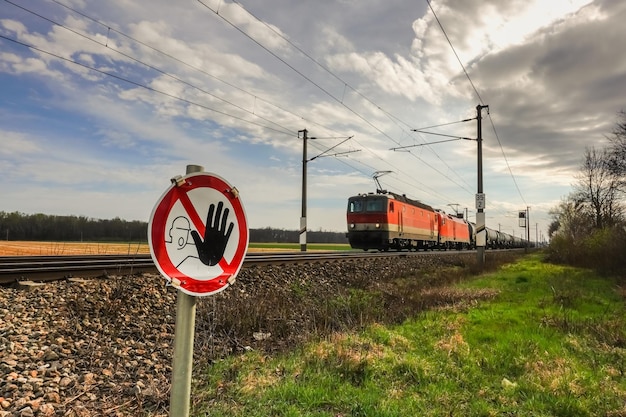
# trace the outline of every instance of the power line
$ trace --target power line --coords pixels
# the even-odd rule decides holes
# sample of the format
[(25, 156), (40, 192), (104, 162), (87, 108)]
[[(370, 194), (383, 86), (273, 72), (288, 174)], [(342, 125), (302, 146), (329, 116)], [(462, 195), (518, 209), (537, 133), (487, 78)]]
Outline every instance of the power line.
[[(106, 28), (108, 32), (114, 32), (154, 51), (213, 78), (227, 85), (252, 96), (256, 99), (259, 97), (235, 85), (216, 77), (200, 68), (191, 65), (144, 42), (130, 36), (121, 31), (112, 28), (108, 25), (88, 15), (63, 4), (56, 0), (50, 0), (55, 3), (81, 16)], [(307, 119), (292, 112), (261, 98), (261, 100), (281, 110), (307, 121)], [(115, 50), (115, 49), (98, 42), (96, 42), (113, 50), (137, 62), (141, 63), (162, 73), (163, 72), (134, 58)], [(61, 26), (80, 36), (84, 37), (86, 36), (42, 16), (40, 17), (49, 21), (54, 24)], [(350, 168), (362, 173), (359, 169), (346, 163)], [(329, 130), (334, 130), (314, 122), (313, 123)], [(378, 157), (382, 161), (386, 161), (379, 157), (376, 153), (368, 149), (373, 154)], [(18, 7), (30, 12), (19, 5)], [(371, 167), (373, 171), (376, 168)], [(184, 80), (179, 81), (186, 83)], [(365, 173), (366, 177), (369, 175)], [(368, 165), (361, 162), (364, 165)], [(208, 94), (213, 94), (206, 92)], [(355, 142), (360, 143), (355, 140)], [(6, 0), (4, 1), (11, 2)]]
[[(399, 125), (399, 122), (410, 128), (410, 125), (385, 110), (379, 105), (355, 88), (313, 57), (312, 56), (283, 35), (251, 12), (235, 0), (231, 0), (243, 10), (259, 22), (263, 24), (271, 31), (293, 47), (302, 54), (337, 80), (344, 84), (344, 86), (349, 88), (364, 100), (372, 105), (388, 117), (393, 122), (402, 129)], [(429, 146), (429, 144), (422, 139), (424, 143), (433, 153), (449, 170), (453, 172), (469, 187), (462, 176), (460, 175), (445, 162), (435, 150)], [(417, 156), (411, 153), (414, 157), (423, 162), (423, 160)], [(394, 142), (399, 145), (400, 143), (389, 137)], [(450, 178), (438, 171), (437, 171), (445, 177), (451, 180)], [(427, 164), (429, 167), (434, 169), (431, 165)], [(436, 125), (439, 126), (443, 126), (448, 124)], [(455, 185), (459, 185), (456, 181)], [(341, 102), (343, 105), (343, 98)]]
[[(291, 130), (268, 119), (260, 116), (240, 106), (195, 86), (190, 83), (120, 51), (108, 45), (108, 39), (106, 44), (95, 40), (87, 36), (37, 13), (15, 4), (8, 0), (5, 1), (19, 8), (51, 23), (104, 47), (160, 73), (172, 78), (201, 92), (233, 106), (250, 114), (260, 118), (270, 123), (280, 126), (285, 131), (271, 129), (284, 134), (292, 135)], [(189, 64), (134, 38), (130, 37), (122, 32), (111, 28), (107, 25), (83, 13), (79, 12), (60, 3), (56, 0), (50, 0), (88, 19), (105, 27), (109, 30), (117, 33), (157, 52), (165, 55), (183, 64), (189, 66)], [(139, 83), (134, 82), (122, 77), (117, 77), (120, 79), (162, 94), (163, 92)], [(169, 95), (171, 97), (194, 104), (200, 105), (189, 100)], [(201, 69), (196, 67), (191, 67), (205, 74), (215, 77)], [(229, 84), (233, 87), (248, 94), (253, 95), (235, 85)], [(99, 70), (84, 64), (84, 67), (97, 71)], [(230, 115), (242, 121), (252, 123), (242, 118)], [(284, 111), (297, 116), (304, 120), (306, 119), (286, 110)], [(253, 124), (270, 129), (269, 127), (256, 123)], [(105, 75), (116, 77), (115, 75), (104, 72)], [(200, 106), (213, 111), (218, 111), (205, 106)], [(83, 64), (70, 60), (69, 61), (79, 65)], [(229, 115), (228, 113), (220, 112), (221, 114)], [(217, 79), (227, 84), (224, 80)], [(318, 123), (314, 124), (325, 127)], [(63, 57), (56, 56), (59, 58), (64, 59)], [(279, 106), (274, 106), (282, 110)], [(273, 104), (267, 101), (265, 102)]]
[[(479, 100), (480, 104), (484, 104), (484, 102), (465, 67), (458, 55), (442, 24), (432, 6), (430, 0), (426, 0), (427, 3), (432, 13), (445, 37), (465, 75)], [(524, 204), (527, 205), (516, 180), (504, 151), (503, 147), (490, 114), (488, 111), (488, 113), (490, 122), (503, 156), (503, 157), (516, 188)]]
[[(290, 64), (286, 60), (279, 56), (229, 20), (222, 14), (213, 9), (201, 0), (196, 0), (203, 6), (253, 42), (317, 88), (384, 136), (399, 146), (399, 142), (383, 131), (366, 118), (345, 104), (343, 100), (336, 97), (317, 83)], [(354, 91), (360, 96), (385, 114), (389, 117), (391, 116), (388, 112), (384, 111), (381, 107), (359, 92), (331, 71), (289, 40), (261, 20), (235, 1), (237, 5), (258, 21), (262, 23), (272, 31), (313, 62)], [(410, 152), (412, 156), (455, 184), (464, 190), (463, 186), (418, 156)], [(463, 177), (458, 174), (432, 149), (430, 150), (452, 171), (463, 181)], [(471, 193), (472, 192), (466, 189), (465, 190)], [(400, 119), (393, 117), (397, 120), (401, 120)]]
[[(455, 124), (463, 123), (471, 121), (476, 119), (475, 117), (473, 118), (469, 118), (458, 121), (453, 122), (449, 122), (435, 125), (424, 127), (413, 129), (411, 130), (416, 131), (425, 131), (423, 130), (439, 127), (447, 126)], [(431, 133), (429, 132), (424, 132), (427, 133)]]
[[(239, 120), (281, 133), (291, 135), (290, 130), (268, 119), (261, 118), (268, 122), (281, 127), (284, 131), (272, 128), (260, 123), (250, 121), (240, 117), (195, 102), (191, 100), (176, 96), (138, 82), (130, 80), (112, 73), (100, 70), (96, 68), (37, 48), (8, 38), (4, 38), (30, 48), (70, 62), (100, 73), (132, 84), (143, 88), (175, 99), (190, 104)], [(112, 47), (108, 46), (108, 42), (104, 44), (88, 37), (78, 32), (35, 13), (34, 14), (75, 34), (90, 40), (104, 47), (114, 51), (130, 59), (164, 75), (171, 77), (177, 81), (197, 89), (201, 92), (212, 96), (230, 105), (254, 115), (256, 117), (260, 117), (238, 105), (211, 94), (211, 93), (192, 84), (133, 57), (127, 54), (121, 52)], [(115, 32), (132, 40), (152, 49), (188, 66), (184, 61), (167, 54), (140, 41), (129, 37), (121, 32), (110, 27), (84, 14), (67, 7), (55, 0), (52, 1), (77, 13), (86, 18), (106, 27), (108, 32)], [(359, 117), (398, 145), (400, 143), (383, 132), (362, 116), (343, 103), (343, 106)], [(413, 153), (412, 156), (418, 159), (435, 171), (462, 188), (462, 186), (440, 171)], [(369, 149), (367, 150), (382, 161), (388, 162), (377, 153)], [(392, 118), (393, 116), (378, 106), (375, 106)], [(230, 84), (233, 87), (250, 94), (244, 90), (234, 85)], [(215, 77), (200, 69), (193, 67), (196, 69), (215, 78)], [(4, 0), (17, 7), (24, 8), (6, 0)], [(375, 104), (358, 92), (357, 93), (373, 104)], [(422, 184), (422, 189), (430, 189)], [(286, 112), (286, 110), (274, 105), (276, 107)], [(257, 95), (251, 95), (257, 99)], [(408, 177), (412, 176), (402, 173)], [(335, 96), (329, 95), (335, 99)]]
[[(37, 47), (2, 35), (0, 35), (1, 38), (30, 49), (56, 58), (82, 67), (130, 84), (180, 101), (188, 104), (197, 106), (241, 121), (259, 126), (282, 134), (293, 135), (287, 128), (283, 127), (284, 131), (275, 129), (265, 125), (251, 121), (242, 118), (192, 101), (160, 90), (118, 75), (113, 73), (101, 70), (91, 66)], [(5, 1), (47, 21), (63, 28), (77, 35), (92, 41), (104, 47), (105, 45), (90, 38), (80, 33), (43, 16), (5, 0)], [(157, 71), (162, 73), (164, 72), (128, 55), (120, 52), (120, 54)], [(340, 160), (342, 162), (357, 172), (361, 172), (364, 176), (368, 176), (368, 174), (357, 168)], [(117, 52), (115, 49), (107, 46), (107, 48)], [(362, 162), (356, 161), (363, 165), (367, 165)], [(376, 170), (372, 166), (371, 170)]]
[(320, 127), (331, 131), (335, 130), (320, 123), (306, 118), (264, 98), (252, 93), (209, 72), (199, 67), (186, 62), (151, 45), (114, 28), (107, 24), (67, 5), (57, 0), (50, 0), (58, 5), (91, 21), (107, 29), (107, 32), (113, 32), (140, 45), (181, 64), (189, 68), (199, 72), (221, 83), (246, 94), (253, 98), (274, 107), (279, 110)]
[(114, 51), (122, 56), (142, 65), (165, 76), (190, 87), (245, 112), (277, 126), (285, 130), (281, 133), (291, 134), (291, 130), (274, 122), (230, 101), (211, 93), (172, 74), (166, 72), (156, 67), (138, 59), (130, 55), (108, 45), (108, 42), (104, 43), (83, 34), (58, 22), (44, 16), (22, 6), (16, 4), (9, 0), (4, 1), (12, 5), (64, 29), (74, 34), (110, 50)]
[[(206, 75), (207, 75), (229, 86), (251, 95), (256, 99), (259, 97), (250, 93), (243, 89), (235, 85), (221, 79), (207, 72), (200, 68), (191, 65), (183, 61), (152, 46), (135, 38), (129, 36), (121, 31), (117, 30), (106, 24), (85, 14), (59, 2), (58, 0), (50, 0), (55, 3), (90, 20), (104, 27), (109, 31), (111, 31), (134, 41), (154, 51), (170, 58), (178, 62), (191, 68), (199, 71)], [(265, 102), (281, 110), (297, 116), (306, 121), (306, 118), (302, 116), (299, 116), (294, 113), (289, 111), (266, 100), (260, 99)], [(386, 162), (384, 159), (368, 148), (362, 145), (359, 141), (355, 140), (355, 142), (365, 148), (379, 159), (384, 162)], [(436, 170), (434, 167), (415, 155), (412, 155), (424, 163), (432, 169)], [(308, 56), (308, 57), (319, 65), (321, 65), (302, 50), (298, 48), (298, 50)], [(120, 52), (123, 55), (138, 62), (142, 62), (135, 59), (127, 55)], [(453, 182), (455, 181), (446, 175), (440, 172), (440, 174), (447, 178)], [(312, 122), (315, 124), (328, 129), (329, 130), (333, 130), (330, 128), (328, 128), (318, 123)], [(145, 65), (163, 73), (163, 72), (149, 65), (144, 63)], [(337, 78), (331, 71), (324, 67), (329, 73)], [(174, 77), (176, 79), (186, 84), (189, 84), (184, 81)], [(233, 104), (235, 106), (247, 112), (247, 110)], [(74, 31), (71, 31), (81, 36), (85, 36)], [(224, 17), (220, 15), (220, 17), (229, 23)], [(423, 184), (419, 184), (424, 188), (428, 188)], [(362, 96), (373, 104), (375, 104), (368, 99), (364, 96)], [(203, 91), (205, 90), (199, 90), (211, 95), (213, 94)], [(323, 90), (330, 96), (334, 98), (331, 94)], [(210, 7), (206, 6), (204, 3), (200, 2), (206, 7), (210, 9)], [(54, 22), (52, 22), (58, 25), (64, 27), (64, 26)], [(272, 123), (274, 123), (267, 119), (263, 119)], [(350, 110), (346, 105), (342, 103), (344, 106)], [(110, 49), (115, 50), (114, 48), (108, 47)], [(371, 126), (376, 128), (372, 123)], [(290, 44), (294, 45), (286, 39)], [(351, 167), (353, 170), (357, 168)], [(456, 181), (455, 184), (460, 185)], [(384, 132), (377, 129), (382, 133)], [(410, 174), (405, 174), (408, 176)], [(247, 36), (253, 40), (252, 38)], [(272, 52), (268, 50), (268, 52)], [(219, 97), (216, 98), (220, 99)], [(379, 108), (381, 107), (376, 106)], [(463, 177), (458, 176), (461, 178)], [(9, 0), (4, 0), (7, 1)]]
[[(212, 96), (233, 106), (263, 119), (270, 123), (275, 124), (271, 120), (261, 117), (240, 106), (216, 96), (177, 77), (163, 71), (142, 61), (136, 59), (113, 48), (108, 46), (108, 33), (114, 32), (150, 49), (178, 62), (201, 72), (230, 86), (253, 96), (255, 100), (259, 97), (248, 92), (233, 84), (227, 82), (197, 67), (191, 65), (175, 57), (149, 45), (118, 30), (113, 28), (109, 25), (91, 17), (56, 0), (50, 0), (55, 3), (106, 28), (107, 30), (107, 43), (105, 44), (95, 41), (87, 36), (86, 38), (123, 55), (150, 68), (174, 79), (180, 82), (195, 88), (204, 93)], [(264, 24), (271, 30), (337, 79), (341, 81), (367, 101), (375, 106), (393, 120), (393, 116), (348, 84), (342, 80), (326, 67), (322, 65), (308, 54), (272, 28), (253, 15), (247, 12), (252, 16), (259, 21)], [(323, 89), (275, 54), (221, 15), (202, 2), (197, 0), (208, 9), (219, 15), (221, 18), (275, 57), (312, 83), (334, 99), (337, 100), (331, 93)], [(381, 133), (397, 144), (399, 143), (378, 128), (372, 123), (342, 102), (341, 103), (344, 107), (360, 118)], [(429, 167), (458, 186), (462, 188), (464, 187), (412, 152), (412, 156), (416, 158)], [(80, 36), (86, 36), (44, 17), (40, 17), (67, 29)], [(268, 101), (261, 99), (263, 101), (281, 110), (289, 113), (295, 115), (295, 114), (287, 110)], [(430, 150), (447, 166), (450, 171), (455, 171), (432, 149)], [(457, 174), (460, 178), (464, 181), (463, 177)], [(10, 3), (16, 5), (8, 0), (4, 0)], [(325, 127), (317, 122), (316, 124)], [(376, 153), (370, 150), (372, 154)]]
[[(114, 74), (94, 68), (90, 66), (58, 55), (34, 46), (23, 43), (14, 39), (4, 37), (5, 39), (55, 57), (89, 69), (134, 85), (184, 102), (202, 107), (206, 109), (230, 116), (245, 122), (250, 123), (282, 133), (292, 135), (284, 131), (276, 130), (258, 123), (251, 122), (242, 118), (231, 115), (217, 110), (159, 90)], [(74, 30), (41, 15), (9, 1), (5, 1), (53, 24), (61, 27), (75, 34), (121, 54), (122, 55), (134, 61), (142, 64), (161, 73), (166, 73), (157, 68), (147, 64), (127, 54), (122, 53), (114, 48), (108, 46), (108, 40), (106, 45), (101, 42), (98, 42)], [(90, 17), (83, 13), (77, 12), (82, 16), (89, 19), (110, 29), (110, 27)], [(163, 52), (144, 43), (133, 38), (130, 38), (137, 42), (154, 50), (162, 54)], [(346, 164), (352, 169), (362, 173), (368, 177), (368, 174), (349, 164)], [(174, 78), (183, 83), (190, 84), (175, 77)], [(126, 37), (129, 37), (119, 31), (113, 30)], [(186, 64), (185, 62), (172, 57), (181, 63)], [(51, 0), (56, 3), (66, 7), (55, 0)], [(211, 94), (201, 89), (199, 90), (211, 95)], [(288, 130), (284, 126), (283, 129)]]
[(443, 26), (433, 8), (430, 0), (426, 0), (427, 3), (432, 13), (445, 37), (453, 52), (462, 69), (474, 91), (479, 100), (480, 104), (484, 104), (484, 103), (480, 95), (466, 69), (458, 55), (454, 47)]
[(160, 94), (179, 101), (205, 109), (247, 123), (254, 125), (283, 134), (291, 134), (277, 129), (227, 113), (210, 107), (166, 92), (126, 78), (91, 66), (37, 47), (0, 34), (0, 38), (56, 58), (82, 67), (116, 79), (147, 90), (156, 93)]
[(501, 142), (494, 123), (489, 112), (488, 111), (488, 115), (492, 129), (499, 145), (504, 159), (506, 164), (515, 186), (518, 193), (524, 205), (528, 206), (523, 196), (518, 184), (515, 176), (512, 171), (512, 170), (505, 153)]

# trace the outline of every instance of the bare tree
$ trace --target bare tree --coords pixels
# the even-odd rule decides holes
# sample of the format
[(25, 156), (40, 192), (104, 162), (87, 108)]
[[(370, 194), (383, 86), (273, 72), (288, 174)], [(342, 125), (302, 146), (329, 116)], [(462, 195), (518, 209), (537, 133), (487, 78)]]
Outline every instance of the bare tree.
[(625, 266), (623, 256), (626, 251), (626, 224), (624, 215), (626, 202), (622, 200), (626, 195), (626, 113), (621, 111), (621, 120), (616, 126), (609, 139), (611, 145), (601, 150), (587, 148), (571, 194), (550, 212), (553, 220), (550, 226), (550, 255), (553, 260), (610, 271), (623, 270)]
[(574, 188), (574, 199), (583, 204), (584, 209), (588, 210), (593, 219), (594, 225), (598, 229), (614, 225), (617, 221), (622, 219), (623, 209), (619, 202), (618, 191), (621, 183), (619, 173), (615, 171), (613, 153), (608, 149), (599, 151), (592, 147), (586, 149), (584, 159), (579, 173), (576, 177), (578, 181)]
[(620, 191), (624, 194), (626, 194), (626, 113), (623, 109), (618, 115), (619, 119), (612, 133), (608, 138), (611, 144), (609, 148), (610, 155), (609, 166), (612, 171), (619, 179), (619, 185)]
[(563, 199), (558, 206), (553, 208), (549, 213), (552, 217), (552, 221), (549, 227), (549, 236), (552, 237), (558, 234), (567, 239), (573, 241), (578, 241), (589, 235), (593, 227), (593, 219), (588, 211), (581, 209), (584, 205), (575, 195), (571, 194), (568, 197)]

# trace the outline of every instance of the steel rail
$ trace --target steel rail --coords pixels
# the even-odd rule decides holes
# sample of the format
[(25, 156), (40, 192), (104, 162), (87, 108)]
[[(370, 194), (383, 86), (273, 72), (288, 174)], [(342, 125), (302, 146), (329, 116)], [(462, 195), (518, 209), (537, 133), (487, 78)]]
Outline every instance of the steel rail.
[[(75, 277), (92, 277), (112, 275), (121, 275), (156, 271), (156, 267), (149, 253), (134, 255), (81, 255), (53, 256), (8, 256), (0, 257), (0, 284), (8, 284), (20, 281), (49, 281)], [(409, 256), (410, 252), (399, 252), (327, 251), (322, 252), (250, 252), (246, 254), (242, 267), (246, 268), (261, 265), (273, 265), (314, 262), (326, 262), (377, 257), (404, 256)]]

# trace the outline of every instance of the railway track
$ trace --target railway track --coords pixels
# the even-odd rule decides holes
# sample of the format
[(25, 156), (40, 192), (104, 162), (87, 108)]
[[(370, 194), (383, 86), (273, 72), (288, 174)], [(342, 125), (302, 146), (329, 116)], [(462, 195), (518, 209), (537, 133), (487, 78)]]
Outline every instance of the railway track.
[[(157, 271), (150, 254), (140, 255), (82, 255), (60, 256), (10, 256), (0, 257), (0, 286), (21, 281), (51, 281), (75, 277), (87, 278), (112, 275), (123, 275)], [(398, 256), (413, 256), (417, 255), (404, 252), (368, 252), (341, 251), (337, 252), (255, 252), (247, 253), (243, 263), (243, 268), (259, 265), (316, 262), (325, 262), (364, 258)]]

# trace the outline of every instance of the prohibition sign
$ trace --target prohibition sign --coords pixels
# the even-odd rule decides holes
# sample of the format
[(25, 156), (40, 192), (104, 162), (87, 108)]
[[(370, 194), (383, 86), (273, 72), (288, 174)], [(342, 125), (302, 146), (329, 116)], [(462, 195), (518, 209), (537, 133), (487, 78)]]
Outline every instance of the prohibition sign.
[(242, 265), (248, 247), (249, 233), (244, 209), (237, 190), (216, 174), (200, 172), (172, 179), (172, 184), (161, 197), (153, 209), (148, 226), (148, 237), (151, 256), (161, 274), (173, 285), (190, 295), (197, 296), (206, 296), (222, 291), (233, 282)]

